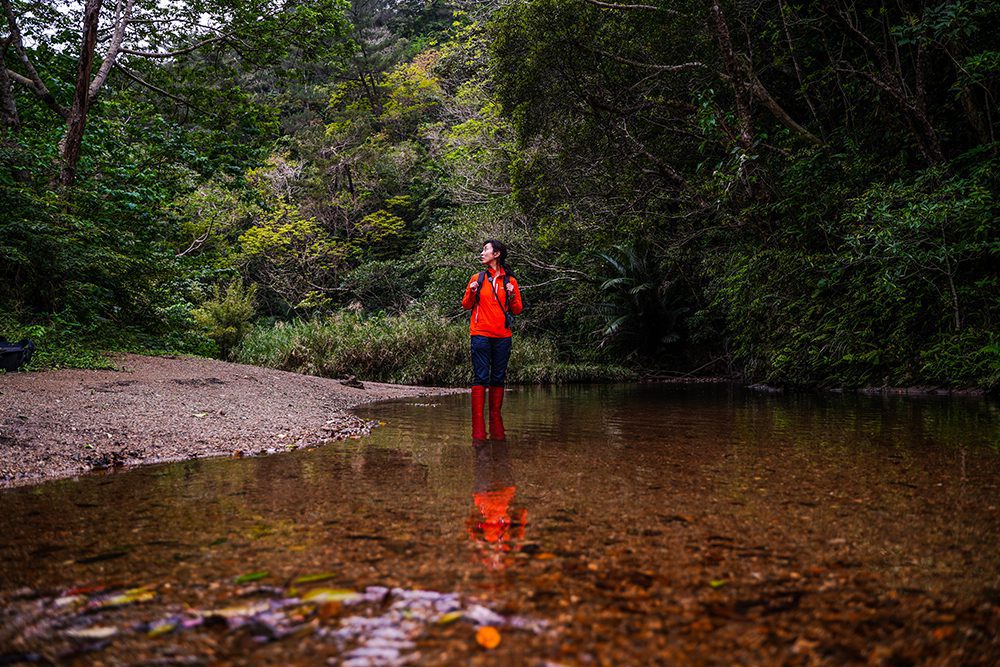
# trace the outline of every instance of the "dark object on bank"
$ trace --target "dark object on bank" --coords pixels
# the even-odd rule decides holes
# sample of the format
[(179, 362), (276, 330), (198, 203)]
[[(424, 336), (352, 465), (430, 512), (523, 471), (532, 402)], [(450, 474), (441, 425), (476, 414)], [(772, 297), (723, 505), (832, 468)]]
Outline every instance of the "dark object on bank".
[(0, 338), (0, 369), (10, 372), (19, 370), (21, 367), (29, 362), (35, 348), (34, 343), (27, 339), (22, 340), (16, 343), (10, 342), (4, 339)]
[(360, 389), (364, 389), (364, 386), (362, 382), (356, 379), (355, 375), (349, 375), (346, 379), (339, 381), (342, 385), (354, 388)]

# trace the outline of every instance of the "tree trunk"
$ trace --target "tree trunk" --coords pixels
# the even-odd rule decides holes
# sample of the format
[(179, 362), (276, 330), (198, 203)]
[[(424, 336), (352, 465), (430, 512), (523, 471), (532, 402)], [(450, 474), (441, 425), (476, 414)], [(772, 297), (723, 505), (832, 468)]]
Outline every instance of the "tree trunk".
[(102, 0), (87, 0), (84, 12), (84, 27), (74, 99), (67, 121), (67, 129), (60, 143), (60, 171), (58, 183), (63, 186), (70, 186), (75, 182), (76, 169), (82, 146), (83, 135), (90, 103), (89, 93), (91, 70), (93, 65), (97, 39), (99, 17)]
[(10, 77), (8, 76), (4, 57), (9, 42), (2, 45), (0, 49), (0, 126), (11, 129), (14, 133), (19, 133), (21, 129), (20, 120), (12, 90), (12, 83)]
[(742, 76), (729, 31), (721, 5), (718, 0), (713, 0), (711, 7), (713, 27), (727, 75), (730, 80), (734, 91), (738, 132), (738, 143), (743, 150), (747, 151), (751, 148), (753, 140), (753, 127), (749, 102), (748, 87)]
[(841, 27), (845, 35), (863, 49), (872, 60), (875, 66), (872, 70), (860, 69), (855, 72), (895, 100), (915, 139), (918, 148), (929, 165), (944, 162), (944, 155), (938, 135), (925, 108), (924, 96), (923, 65), (924, 54), (923, 47), (918, 45), (915, 77), (916, 93), (910, 93), (907, 88), (906, 81), (898, 55), (898, 46), (887, 33), (883, 38), (886, 45), (880, 46), (869, 37), (836, 6), (823, 5), (822, 11)]

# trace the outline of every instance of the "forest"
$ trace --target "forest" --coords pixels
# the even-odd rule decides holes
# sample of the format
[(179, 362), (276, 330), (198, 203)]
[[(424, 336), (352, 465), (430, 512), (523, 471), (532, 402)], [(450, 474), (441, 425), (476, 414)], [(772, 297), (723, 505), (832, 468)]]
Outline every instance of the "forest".
[(832, 388), (878, 386), (1000, 387), (1000, 218), (997, 214), (1000, 65), (1000, 3), (969, 1), (858, 2), (586, 0), (0, 0), (0, 337), (37, 342), (32, 368), (105, 366), (109, 350), (196, 354), (321, 375), (424, 384), (468, 383), (468, 327), (459, 300), (486, 238), (504, 239), (527, 306), (516, 325), (511, 379), (524, 383), (714, 375), (782, 385)]

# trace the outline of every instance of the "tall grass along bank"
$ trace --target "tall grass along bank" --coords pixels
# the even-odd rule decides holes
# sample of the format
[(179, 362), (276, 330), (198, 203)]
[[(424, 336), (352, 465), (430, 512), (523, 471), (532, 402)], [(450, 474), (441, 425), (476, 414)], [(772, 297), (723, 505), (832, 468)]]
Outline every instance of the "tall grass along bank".
[[(325, 318), (255, 326), (236, 350), (235, 359), (243, 363), (326, 377), (340, 377), (351, 375), (374, 381), (408, 384), (459, 386), (471, 382), (468, 324), (460, 321), (451, 321), (435, 313), (418, 313), (361, 315), (349, 312), (340, 312)], [(630, 379), (634, 373), (623, 367), (586, 363), (567, 363), (559, 360), (556, 346), (550, 341), (516, 335), (508, 377), (509, 383), (553, 383), (620, 380)]]

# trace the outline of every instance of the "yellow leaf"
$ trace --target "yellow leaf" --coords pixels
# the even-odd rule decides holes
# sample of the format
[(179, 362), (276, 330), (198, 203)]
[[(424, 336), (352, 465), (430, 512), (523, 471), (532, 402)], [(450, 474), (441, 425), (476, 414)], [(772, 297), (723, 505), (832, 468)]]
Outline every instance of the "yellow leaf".
[(244, 616), (252, 616), (270, 608), (268, 602), (259, 602), (253, 604), (210, 610), (199, 613), (204, 617), (217, 616), (225, 618), (236, 618)]
[(447, 625), (456, 621), (462, 618), (464, 612), (457, 610), (446, 613), (439, 617), (436, 621), (438, 625)]
[(148, 631), (147, 637), (152, 638), (156, 638), (170, 633), (176, 628), (176, 624), (172, 622), (165, 622), (155, 627)]
[(338, 589), (320, 588), (309, 591), (301, 600), (321, 603), (328, 602), (350, 600), (357, 598), (360, 595), (355, 591), (344, 589)]

